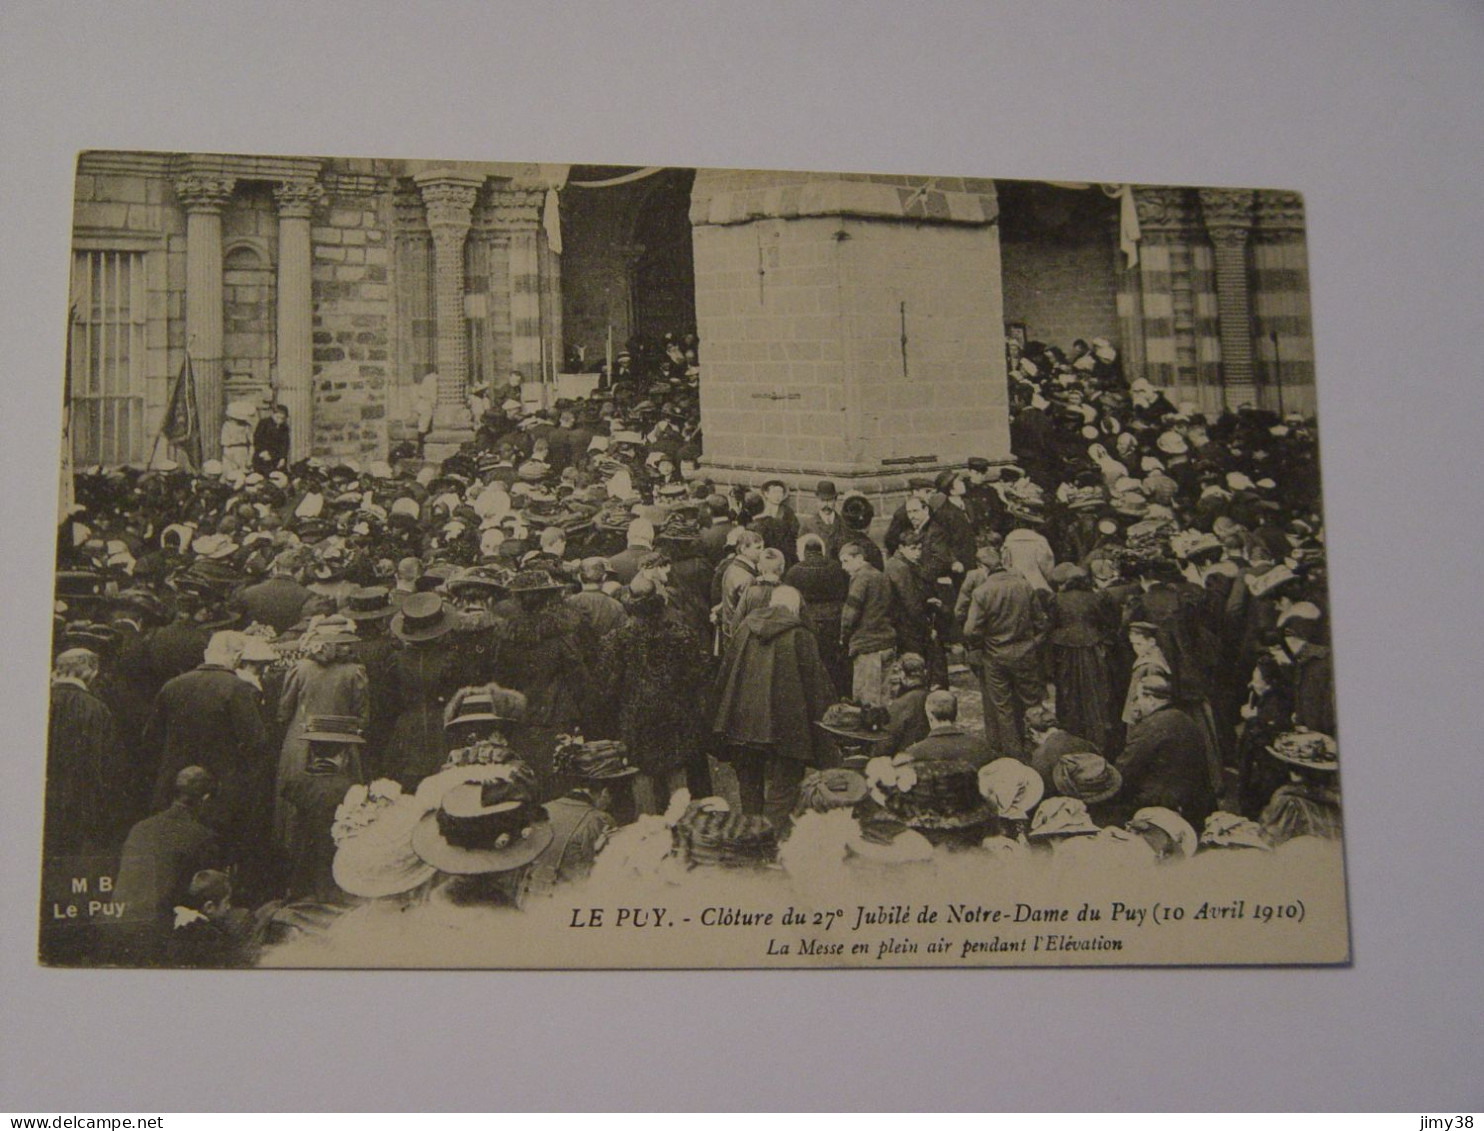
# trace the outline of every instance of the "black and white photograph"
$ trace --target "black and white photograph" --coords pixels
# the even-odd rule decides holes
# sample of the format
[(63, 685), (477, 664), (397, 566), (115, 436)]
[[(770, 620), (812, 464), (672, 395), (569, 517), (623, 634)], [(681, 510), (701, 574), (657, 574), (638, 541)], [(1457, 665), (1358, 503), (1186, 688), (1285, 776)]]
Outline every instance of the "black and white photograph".
[(41, 961), (57, 966), (694, 968), (1345, 963), (1349, 955), (1341, 794), (1304, 200), (1282, 189), (618, 165), (568, 165), (104, 150), (81, 153), (75, 176), (59, 493), (39, 944)]

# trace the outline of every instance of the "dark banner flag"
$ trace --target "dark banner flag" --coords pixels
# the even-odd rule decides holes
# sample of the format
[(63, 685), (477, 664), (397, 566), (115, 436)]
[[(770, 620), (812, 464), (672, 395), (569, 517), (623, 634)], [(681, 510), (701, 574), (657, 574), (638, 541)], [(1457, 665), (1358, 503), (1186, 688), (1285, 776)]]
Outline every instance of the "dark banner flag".
[(199, 469), (203, 463), (202, 438), (195, 389), (194, 374), (190, 356), (187, 352), (172, 390), (170, 399), (159, 434), (170, 442), (189, 462), (193, 471)]

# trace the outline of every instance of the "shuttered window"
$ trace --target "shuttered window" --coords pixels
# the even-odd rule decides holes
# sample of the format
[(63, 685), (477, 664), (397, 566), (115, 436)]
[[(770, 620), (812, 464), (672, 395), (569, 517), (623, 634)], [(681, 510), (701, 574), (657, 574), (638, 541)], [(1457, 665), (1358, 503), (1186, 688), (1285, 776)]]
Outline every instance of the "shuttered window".
[(133, 252), (88, 250), (74, 253), (73, 314), (70, 348), (70, 428), (74, 460), (78, 466), (120, 464), (144, 460), (144, 412), (146, 315), (144, 254)]

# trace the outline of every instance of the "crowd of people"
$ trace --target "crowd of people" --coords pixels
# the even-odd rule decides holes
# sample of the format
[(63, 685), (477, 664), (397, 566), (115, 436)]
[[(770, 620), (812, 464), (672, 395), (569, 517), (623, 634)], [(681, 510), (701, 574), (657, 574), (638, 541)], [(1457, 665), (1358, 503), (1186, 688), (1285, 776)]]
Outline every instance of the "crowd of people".
[(237, 964), (366, 900), (440, 899), (454, 906), (527, 907), (565, 885), (652, 858), (701, 882), (717, 868), (775, 868), (827, 818), (840, 856), (884, 867), (948, 853), (1078, 853), (1093, 845), (1157, 861), (1341, 835), (1324, 556), (1314, 423), (1245, 407), (1214, 417), (1124, 372), (1109, 342), (1009, 344), (1013, 465), (979, 458), (910, 482), (904, 503), (883, 514), (869, 497), (820, 480), (804, 501), (781, 480), (724, 490), (703, 473), (694, 343), (678, 338), (620, 362), (594, 395), (530, 412), (517, 398), (479, 406), (476, 439), (437, 464), (406, 444), (380, 462), (288, 461), (284, 435), (264, 430), (274, 447), (199, 468), (95, 469), (77, 475), (75, 512), (60, 526), (45, 831), (47, 861), (110, 860), (121, 918), (89, 939), (90, 955), (124, 963)]

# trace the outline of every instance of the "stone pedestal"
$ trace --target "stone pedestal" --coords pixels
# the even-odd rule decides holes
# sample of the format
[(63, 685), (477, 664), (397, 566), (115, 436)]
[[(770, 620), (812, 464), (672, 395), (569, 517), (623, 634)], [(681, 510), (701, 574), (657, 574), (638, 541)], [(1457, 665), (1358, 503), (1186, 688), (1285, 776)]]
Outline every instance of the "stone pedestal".
[(233, 192), (233, 178), (188, 175), (175, 180), (175, 193), (187, 212), (186, 283), (186, 344), (196, 381), (196, 394), (202, 429), (202, 450), (205, 459), (220, 458), (220, 433), (223, 422), (223, 300), (221, 211)]
[(822, 476), (877, 497), (900, 492), (907, 477), (960, 466), (972, 455), (1000, 461), (1010, 456), (996, 196), (992, 181), (700, 170), (691, 196), (698, 331), (702, 344), (701, 408), (707, 472), (721, 482), (759, 483), (776, 476), (808, 492)]
[(290, 462), (296, 462), (312, 454), (313, 352), (311, 221), (314, 211), (324, 194), (315, 182), (292, 181), (279, 184), (273, 191), (278, 210), (277, 364), (277, 399), (288, 409), (290, 426)]

